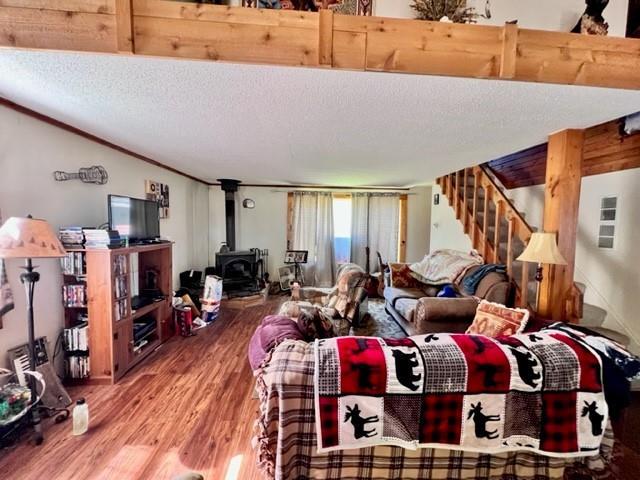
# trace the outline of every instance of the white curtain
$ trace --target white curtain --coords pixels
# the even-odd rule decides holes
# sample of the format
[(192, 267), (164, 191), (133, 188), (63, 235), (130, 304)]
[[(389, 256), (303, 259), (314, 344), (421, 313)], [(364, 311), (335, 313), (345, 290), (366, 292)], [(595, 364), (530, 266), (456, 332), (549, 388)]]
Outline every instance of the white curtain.
[(366, 258), (365, 247), (369, 245), (371, 254), (371, 271), (374, 272), (379, 268), (376, 259), (376, 252), (380, 252), (384, 260), (388, 262), (396, 262), (398, 258), (399, 224), (399, 208), (400, 203), (399, 194), (389, 193), (359, 193), (352, 196), (352, 222), (351, 255), (352, 262), (356, 263), (366, 269)]
[[(365, 249), (368, 244), (369, 209), (369, 194), (365, 193), (353, 193), (352, 198), (351, 243), (351, 261), (366, 269), (366, 253)], [(375, 265), (375, 249), (373, 252)]]
[(304, 268), (305, 281), (307, 285), (322, 287), (331, 287), (334, 283), (335, 263), (334, 254), (333, 215), (333, 205), (331, 193), (315, 192), (293, 192), (292, 228), (292, 250), (308, 250), (308, 262)]
[[(399, 216), (400, 200), (398, 194), (371, 194), (369, 201), (369, 245), (372, 253), (380, 252), (385, 262), (398, 262), (399, 224)], [(375, 270), (375, 272), (378, 268), (377, 261)]]

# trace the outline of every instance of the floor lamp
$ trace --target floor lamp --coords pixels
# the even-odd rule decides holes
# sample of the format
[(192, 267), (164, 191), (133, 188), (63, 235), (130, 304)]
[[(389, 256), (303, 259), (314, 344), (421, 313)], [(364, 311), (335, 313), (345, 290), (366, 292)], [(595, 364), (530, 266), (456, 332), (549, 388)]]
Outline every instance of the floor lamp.
[[(24, 271), (19, 277), (25, 287), (27, 307), (28, 341), (30, 353), (29, 358), (31, 371), (36, 371), (36, 361), (34, 353), (35, 337), (33, 302), (35, 284), (39, 281), (40, 275), (32, 264), (32, 258), (57, 258), (64, 257), (66, 252), (51, 227), (45, 220), (37, 219), (28, 216), (27, 218), (11, 217), (0, 228), (0, 258), (6, 259), (13, 258), (25, 259)], [(39, 405), (34, 405), (31, 410), (31, 418), (34, 430), (34, 440), (37, 445), (42, 444), (43, 438), (40, 422)], [(31, 392), (32, 400), (37, 398), (36, 382), (34, 378), (29, 376), (30, 380), (29, 385)]]
[[(537, 265), (535, 280), (537, 281), (536, 304), (536, 310), (538, 310), (540, 294), (540, 285), (543, 279), (543, 264), (560, 265), (567, 265), (566, 261), (560, 252), (556, 240), (556, 233), (540, 232), (534, 232), (531, 237), (525, 249), (522, 253), (516, 260), (525, 262), (536, 263)], [(528, 288), (524, 284), (522, 288)]]

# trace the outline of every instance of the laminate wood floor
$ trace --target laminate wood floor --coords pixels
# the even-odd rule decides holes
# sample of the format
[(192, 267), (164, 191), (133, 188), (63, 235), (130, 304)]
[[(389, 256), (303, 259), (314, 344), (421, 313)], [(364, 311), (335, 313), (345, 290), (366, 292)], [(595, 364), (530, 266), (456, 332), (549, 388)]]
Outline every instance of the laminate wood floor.
[(192, 471), (202, 473), (207, 480), (247, 480), (260, 478), (251, 444), (258, 401), (252, 398), (254, 379), (246, 356), (248, 341), (260, 320), (277, 309), (279, 301), (275, 299), (245, 308), (242, 302), (229, 302), (216, 322), (190, 338), (174, 337), (115, 386), (87, 386), (70, 388), (72, 398), (86, 397), (90, 410), (90, 430), (86, 435), (75, 437), (71, 435), (72, 424), (70, 420), (58, 425), (50, 421), (45, 424), (45, 443), (37, 448), (27, 436), (21, 444), (0, 452), (0, 479), (23, 480), (111, 479), (115, 480), (172, 479), (176, 474)]

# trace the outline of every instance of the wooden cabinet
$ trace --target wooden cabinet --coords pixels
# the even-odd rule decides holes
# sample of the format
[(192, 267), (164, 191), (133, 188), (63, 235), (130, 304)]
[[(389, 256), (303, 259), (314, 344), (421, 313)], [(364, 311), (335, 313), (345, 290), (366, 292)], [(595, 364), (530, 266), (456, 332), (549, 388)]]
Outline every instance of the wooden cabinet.
[[(114, 383), (124, 376), (130, 369), (141, 362), (163, 342), (173, 335), (171, 307), (172, 285), (172, 246), (169, 242), (155, 245), (139, 246), (108, 250), (86, 250), (88, 311), (89, 317), (89, 335), (90, 381), (98, 383)], [(134, 299), (132, 295), (136, 285), (143, 296), (155, 299), (137, 310), (132, 309)]]

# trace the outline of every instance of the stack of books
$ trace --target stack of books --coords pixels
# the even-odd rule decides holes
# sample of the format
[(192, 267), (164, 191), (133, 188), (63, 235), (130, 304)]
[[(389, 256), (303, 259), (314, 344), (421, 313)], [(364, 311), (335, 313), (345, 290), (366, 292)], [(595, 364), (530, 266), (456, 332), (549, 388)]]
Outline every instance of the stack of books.
[(83, 231), (86, 241), (85, 245), (87, 249), (106, 249), (119, 248), (123, 246), (123, 242), (118, 232), (113, 230), (91, 229), (83, 229)]
[(82, 227), (72, 226), (67, 227), (61, 227), (59, 230), (59, 238), (63, 245), (67, 249), (82, 249), (85, 240)]

